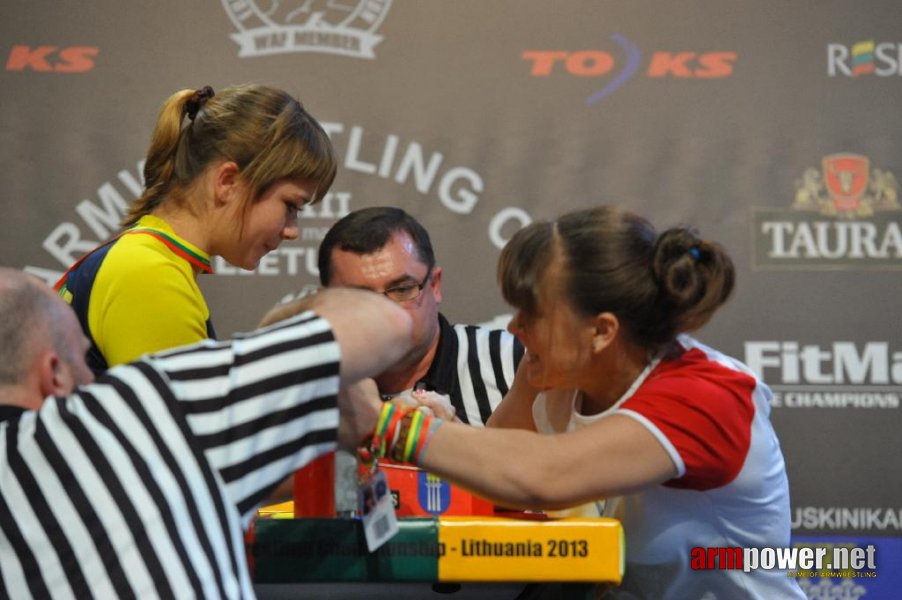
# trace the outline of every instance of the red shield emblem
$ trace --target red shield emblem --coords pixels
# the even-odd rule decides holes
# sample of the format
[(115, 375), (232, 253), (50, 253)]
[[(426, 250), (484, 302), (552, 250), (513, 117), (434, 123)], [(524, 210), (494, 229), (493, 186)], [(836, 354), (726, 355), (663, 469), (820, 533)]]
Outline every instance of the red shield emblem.
[(869, 174), (869, 159), (865, 156), (850, 154), (834, 154), (823, 158), (822, 162), (825, 185), (835, 208), (841, 212), (856, 210), (861, 206), (861, 197), (867, 189)]

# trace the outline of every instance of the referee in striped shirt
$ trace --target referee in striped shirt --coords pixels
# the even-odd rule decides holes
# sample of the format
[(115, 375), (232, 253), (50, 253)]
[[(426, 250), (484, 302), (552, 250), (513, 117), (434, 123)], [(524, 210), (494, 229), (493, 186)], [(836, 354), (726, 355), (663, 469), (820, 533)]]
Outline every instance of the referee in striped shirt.
[(353, 290), (328, 290), (295, 304), (297, 316), (229, 342), (208, 341), (152, 356), (111, 370), (94, 383), (85, 361), (86, 342), (73, 312), (42, 283), (18, 270), (0, 269), (0, 598), (145, 598), (164, 597), (249, 598), (254, 595), (244, 552), (243, 530), (274, 486), (295, 470), (339, 445), (354, 448), (375, 425), (379, 405), (353, 404), (338, 390), (381, 372), (409, 348), (411, 321), (405, 310), (377, 295)]
[(458, 419), (472, 425), (483, 426), (509, 389), (524, 351), (518, 340), (507, 331), (462, 324), (452, 324), (437, 310), (442, 298), (442, 268), (437, 266), (430, 238), (424, 227), (404, 210), (393, 207), (371, 207), (352, 212), (335, 223), (325, 236), (319, 248), (318, 265), (321, 284), (327, 287), (356, 287), (380, 292), (400, 305), (411, 315), (414, 325), (414, 345), (402, 360), (375, 379), (380, 391), (387, 398), (415, 389), (423, 389), (448, 396)]

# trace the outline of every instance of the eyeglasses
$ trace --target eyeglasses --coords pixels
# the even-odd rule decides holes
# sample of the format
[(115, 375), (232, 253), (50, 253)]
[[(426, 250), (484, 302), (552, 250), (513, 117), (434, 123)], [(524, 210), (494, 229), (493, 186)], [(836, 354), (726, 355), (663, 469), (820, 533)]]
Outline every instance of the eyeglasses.
[(410, 302), (418, 299), (421, 295), (424, 288), (432, 273), (431, 268), (420, 283), (416, 284), (404, 284), (387, 289), (382, 292), (388, 298), (398, 303)]

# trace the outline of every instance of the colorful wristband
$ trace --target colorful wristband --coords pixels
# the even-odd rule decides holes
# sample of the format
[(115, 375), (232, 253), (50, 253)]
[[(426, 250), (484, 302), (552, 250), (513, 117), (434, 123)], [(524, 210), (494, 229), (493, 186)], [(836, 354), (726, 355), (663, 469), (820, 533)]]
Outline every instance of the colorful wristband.
[(399, 406), (387, 401), (382, 407), (375, 429), (367, 445), (357, 451), (363, 464), (369, 465), (386, 456), (395, 461), (415, 464), (419, 464), (419, 459), (432, 434), (444, 422), (440, 419), (428, 416), (416, 408)]

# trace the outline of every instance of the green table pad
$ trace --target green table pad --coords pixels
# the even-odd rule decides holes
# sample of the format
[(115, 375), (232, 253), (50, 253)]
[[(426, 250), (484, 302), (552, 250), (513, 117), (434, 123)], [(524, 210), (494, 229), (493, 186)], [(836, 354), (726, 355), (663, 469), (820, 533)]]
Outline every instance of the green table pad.
[(251, 550), (255, 583), (340, 582), (430, 582), (438, 580), (438, 519), (425, 517), (398, 519), (399, 532), (374, 553), (368, 552), (361, 521), (353, 519), (258, 519), (255, 524), (253, 545)]

